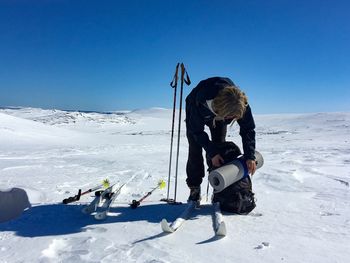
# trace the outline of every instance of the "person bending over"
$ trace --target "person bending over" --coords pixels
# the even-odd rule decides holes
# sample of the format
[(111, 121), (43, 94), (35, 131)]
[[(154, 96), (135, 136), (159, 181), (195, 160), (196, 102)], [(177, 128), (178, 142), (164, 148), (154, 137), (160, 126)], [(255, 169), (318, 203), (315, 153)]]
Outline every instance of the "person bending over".
[[(251, 109), (248, 103), (247, 97), (229, 78), (221, 77), (213, 77), (202, 81), (193, 89), (186, 99), (186, 134), (189, 146), (188, 157), (186, 168), (187, 177), (186, 182), (191, 191), (188, 200), (195, 201), (200, 200), (200, 186), (205, 175), (204, 164), (202, 153), (203, 148), (209, 157), (214, 167), (220, 167), (224, 161), (215, 144), (226, 141), (227, 125), (236, 121), (240, 127), (240, 134), (242, 141), (244, 156), (250, 174), (253, 175), (256, 169), (255, 156), (255, 124)], [(208, 135), (204, 130), (206, 125), (210, 128), (211, 140)]]

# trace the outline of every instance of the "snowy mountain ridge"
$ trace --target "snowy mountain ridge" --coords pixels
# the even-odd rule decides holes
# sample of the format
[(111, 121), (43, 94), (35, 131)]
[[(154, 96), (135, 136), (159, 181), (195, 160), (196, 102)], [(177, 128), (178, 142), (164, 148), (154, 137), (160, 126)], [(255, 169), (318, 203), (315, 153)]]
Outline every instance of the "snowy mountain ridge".
[(35, 108), (1, 108), (0, 111), (7, 114), (39, 122), (51, 125), (70, 125), (78, 123), (88, 122), (103, 124), (107, 123), (120, 124), (132, 124), (135, 122), (126, 116), (126, 111), (118, 112), (104, 112), (82, 111), (66, 111), (53, 109), (51, 110), (47, 110)]

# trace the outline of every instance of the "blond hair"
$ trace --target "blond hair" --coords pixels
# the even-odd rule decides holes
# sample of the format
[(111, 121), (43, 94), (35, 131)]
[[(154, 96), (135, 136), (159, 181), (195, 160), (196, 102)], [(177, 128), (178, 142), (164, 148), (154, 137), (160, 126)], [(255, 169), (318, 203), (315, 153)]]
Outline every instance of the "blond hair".
[(245, 112), (248, 102), (247, 96), (236, 86), (227, 86), (219, 91), (218, 95), (213, 99), (213, 109), (218, 116), (222, 118), (229, 116), (233, 116), (237, 119), (241, 119)]

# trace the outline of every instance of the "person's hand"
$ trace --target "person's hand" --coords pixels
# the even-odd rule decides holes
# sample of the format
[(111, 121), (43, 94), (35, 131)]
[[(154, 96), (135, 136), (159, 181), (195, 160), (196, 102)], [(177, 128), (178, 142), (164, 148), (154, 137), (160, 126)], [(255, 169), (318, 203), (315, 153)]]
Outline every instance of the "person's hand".
[(254, 160), (246, 160), (246, 162), (248, 169), (248, 173), (252, 175), (255, 173), (256, 169), (256, 161)]
[(224, 159), (222, 158), (220, 154), (215, 155), (212, 159), (211, 158), (212, 164), (215, 167), (219, 167), (224, 163)]

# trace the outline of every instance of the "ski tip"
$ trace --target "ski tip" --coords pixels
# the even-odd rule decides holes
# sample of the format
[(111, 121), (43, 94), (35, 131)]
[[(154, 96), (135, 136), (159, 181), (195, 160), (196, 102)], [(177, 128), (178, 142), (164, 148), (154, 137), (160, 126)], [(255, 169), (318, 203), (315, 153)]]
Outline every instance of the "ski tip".
[(161, 224), (161, 225), (163, 232), (169, 233), (173, 233), (174, 231), (169, 225), (166, 219), (162, 219)]
[(218, 236), (222, 236), (222, 237), (226, 236), (227, 230), (226, 232), (226, 227), (225, 222), (221, 222), (217, 230), (216, 231), (216, 235)]

